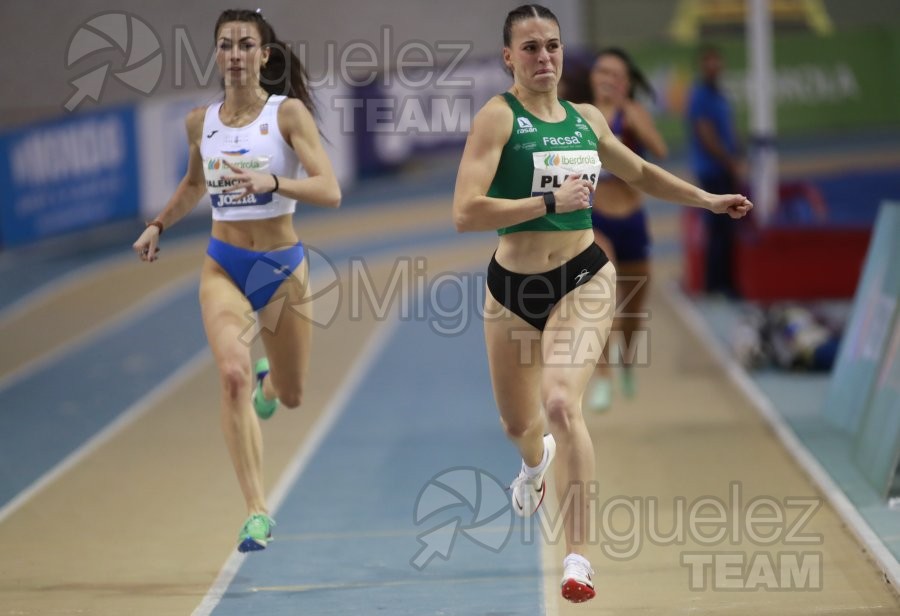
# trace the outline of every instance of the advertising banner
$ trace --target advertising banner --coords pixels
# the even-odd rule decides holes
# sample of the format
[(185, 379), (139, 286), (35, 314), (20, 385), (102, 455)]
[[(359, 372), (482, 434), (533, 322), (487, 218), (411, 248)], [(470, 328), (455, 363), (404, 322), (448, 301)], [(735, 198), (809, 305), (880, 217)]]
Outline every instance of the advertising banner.
[[(841, 130), (880, 127), (887, 125), (900, 126), (900, 108), (895, 104), (900, 98), (900, 87), (895, 77), (900, 71), (900, 31), (875, 30), (819, 36), (809, 34), (779, 35), (775, 40), (774, 58), (775, 64), (774, 88), (778, 135), (799, 135)], [(653, 106), (662, 135), (674, 146), (685, 141), (685, 115), (692, 86), (697, 74), (696, 48), (670, 44), (636, 48), (630, 51), (656, 90), (657, 100)], [(725, 41), (719, 44), (724, 60), (723, 87), (734, 107), (737, 127), (744, 133), (747, 127), (750, 76), (746, 68), (745, 46), (741, 39)]]
[(509, 88), (511, 80), (497, 57), (483, 60), (464, 61), (450, 69), (429, 68), (418, 73), (408, 70), (401, 74), (387, 73), (370, 84), (352, 89), (350, 99), (338, 102), (342, 109), (342, 123), (346, 131), (354, 133), (358, 174), (364, 177), (397, 169), (421, 154), (463, 147), (474, 115), (491, 97)]
[(0, 135), (0, 178), (6, 194), (0, 202), (0, 234), (4, 247), (14, 247), (46, 238), (137, 216), (140, 196), (140, 185), (137, 165), (135, 115), (132, 108), (111, 108), (96, 112), (67, 116), (56, 120), (25, 127)]

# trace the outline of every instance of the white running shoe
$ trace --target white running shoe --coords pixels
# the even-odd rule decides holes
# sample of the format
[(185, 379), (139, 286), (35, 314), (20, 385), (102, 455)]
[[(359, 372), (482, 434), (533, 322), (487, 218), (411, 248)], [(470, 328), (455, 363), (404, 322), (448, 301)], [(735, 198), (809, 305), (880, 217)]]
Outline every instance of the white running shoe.
[(593, 571), (588, 560), (578, 554), (569, 554), (564, 560), (564, 572), (561, 584), (561, 595), (567, 600), (574, 603), (579, 603), (587, 601), (595, 597), (595, 591), (592, 579)]
[(519, 474), (513, 481), (510, 487), (512, 507), (515, 513), (521, 517), (528, 517), (534, 514), (542, 503), (546, 490), (544, 476), (555, 454), (556, 447), (555, 440), (551, 434), (545, 434), (543, 440), (545, 453), (540, 472), (536, 475), (530, 477), (526, 472), (524, 460)]

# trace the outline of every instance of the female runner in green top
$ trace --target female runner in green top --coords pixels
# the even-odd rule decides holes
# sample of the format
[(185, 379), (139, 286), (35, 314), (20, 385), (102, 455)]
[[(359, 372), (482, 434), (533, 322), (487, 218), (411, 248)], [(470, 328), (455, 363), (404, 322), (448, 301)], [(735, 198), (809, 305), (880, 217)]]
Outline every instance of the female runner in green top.
[(539, 5), (524, 5), (510, 12), (505, 21), (503, 58), (514, 79), (509, 91), (488, 101), (475, 117), (460, 163), (453, 202), (454, 221), (459, 232), (497, 230), (500, 235), (498, 247), (489, 267), (485, 314), (485, 337), (495, 397), (503, 426), (523, 457), (522, 470), (511, 486), (511, 505), (518, 515), (532, 515), (538, 508), (545, 492), (543, 477), (558, 447), (557, 490), (563, 510), (567, 550), (561, 592), (569, 601), (586, 601), (594, 596), (590, 564), (583, 555), (588, 535), (588, 496), (595, 465), (592, 443), (582, 416), (581, 399), (609, 333), (615, 306), (615, 270), (594, 242), (590, 214), (593, 190), (601, 165), (635, 188), (666, 201), (686, 204), (741, 219), (753, 206), (744, 195), (712, 195), (641, 159), (615, 138), (599, 110), (589, 104), (573, 105), (556, 98), (564, 57), (558, 21), (551, 11)]

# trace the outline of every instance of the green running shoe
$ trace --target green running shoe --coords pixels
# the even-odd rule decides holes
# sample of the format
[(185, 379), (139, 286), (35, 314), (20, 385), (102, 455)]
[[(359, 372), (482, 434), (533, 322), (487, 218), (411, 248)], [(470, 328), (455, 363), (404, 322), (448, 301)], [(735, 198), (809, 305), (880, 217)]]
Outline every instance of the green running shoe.
[(272, 538), (271, 528), (275, 526), (275, 522), (269, 516), (262, 514), (252, 514), (245, 522), (239, 536), (239, 540), (238, 551), (243, 553), (253, 551), (257, 551), (265, 549)]
[(589, 402), (589, 407), (595, 412), (603, 412), (608, 410), (612, 403), (612, 383), (610, 379), (606, 377), (595, 377), (592, 384)]
[(265, 377), (269, 372), (269, 361), (264, 357), (257, 361), (255, 368), (257, 383), (252, 399), (253, 404), (255, 411), (259, 418), (265, 420), (270, 418), (276, 410), (278, 405), (278, 399), (269, 400), (264, 397), (262, 384)]
[(633, 369), (627, 366), (624, 366), (621, 371), (621, 388), (623, 393), (626, 398), (630, 399), (634, 398), (636, 391), (636, 384)]

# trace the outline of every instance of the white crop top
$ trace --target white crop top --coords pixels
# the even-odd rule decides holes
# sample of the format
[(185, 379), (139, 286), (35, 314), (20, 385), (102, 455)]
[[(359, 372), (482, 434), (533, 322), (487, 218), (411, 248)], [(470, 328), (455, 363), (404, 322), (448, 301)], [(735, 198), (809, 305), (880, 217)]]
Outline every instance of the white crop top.
[(227, 162), (236, 167), (289, 178), (304, 177), (305, 173), (290, 145), (284, 140), (278, 125), (278, 109), (285, 96), (270, 96), (258, 117), (248, 125), (238, 128), (225, 126), (219, 118), (219, 113), (222, 103), (210, 105), (206, 111), (200, 148), (207, 188), (211, 196), (213, 220), (238, 221), (264, 219), (293, 213), (297, 202), (275, 193), (252, 194), (240, 199), (226, 177), (235, 173), (222, 162)]

